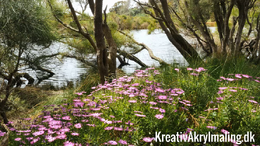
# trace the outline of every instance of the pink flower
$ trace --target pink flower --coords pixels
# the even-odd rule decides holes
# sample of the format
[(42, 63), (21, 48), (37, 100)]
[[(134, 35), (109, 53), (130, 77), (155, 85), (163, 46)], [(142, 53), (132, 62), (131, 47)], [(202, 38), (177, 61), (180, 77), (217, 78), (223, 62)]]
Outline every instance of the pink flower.
[(160, 107), (159, 111), (162, 113), (165, 113), (165, 109), (161, 109)]
[(230, 78), (226, 78), (227, 81), (234, 81), (235, 79)]
[(1, 132), (1, 129), (0, 132), (0, 137), (4, 136), (6, 133), (7, 132)]
[(154, 138), (146, 137), (145, 138), (144, 136), (143, 141), (148, 142), (152, 142)]
[(112, 121), (107, 120), (103, 118), (99, 118), (100, 121), (105, 123), (108, 124), (112, 124)]
[(75, 101), (74, 99), (74, 107), (83, 107), (85, 103), (80, 101)]
[(63, 143), (64, 145), (65, 146), (74, 146), (75, 144), (71, 142), (67, 141)]
[(142, 114), (144, 112), (139, 111), (135, 111), (133, 112)]
[(216, 130), (217, 128), (218, 127), (212, 126), (206, 126), (207, 128)]
[(108, 144), (113, 145), (117, 145), (117, 142), (112, 140), (110, 140), (109, 142), (108, 140)]
[(127, 102), (132, 103), (136, 103), (138, 101), (134, 100), (130, 100)]
[(200, 75), (195, 73), (190, 73), (190, 75), (196, 76)]
[(45, 139), (49, 140), (47, 141), (51, 143), (52, 142), (56, 140), (56, 137), (49, 136), (48, 135)]
[(134, 125), (134, 123), (132, 123), (129, 121), (127, 122), (125, 122), (125, 124), (130, 125)]
[(167, 96), (161, 95), (160, 94), (158, 98), (161, 100), (163, 100), (167, 99)]
[(259, 103), (253, 100), (247, 100), (252, 103), (257, 103), (255, 104)]
[(149, 104), (154, 105), (158, 104), (155, 102), (149, 102)]
[(112, 130), (114, 128), (112, 127), (107, 127), (103, 129), (107, 130)]
[(128, 97), (132, 97), (136, 96), (132, 93), (128, 95), (130, 96)]
[(93, 117), (98, 117), (104, 113), (93, 113), (89, 115)]
[(135, 83), (133, 84), (131, 85), (133, 86), (139, 86), (139, 83)]
[(157, 107), (151, 107), (149, 108), (156, 109), (156, 110), (160, 108)]
[(61, 132), (69, 132), (70, 130), (70, 129), (66, 127), (59, 130)]
[(186, 104), (186, 106), (192, 106), (192, 104)]
[(187, 128), (186, 134), (191, 132), (192, 131), (194, 130), (190, 128)]
[(187, 103), (191, 103), (191, 102), (187, 100), (182, 100)]
[(78, 93), (76, 93), (74, 94), (81, 95), (84, 93), (80, 92)]
[(78, 123), (73, 126), (78, 129), (82, 127), (81, 123)]
[(121, 131), (123, 131), (123, 128), (119, 127), (114, 127), (114, 130)]
[(158, 114), (154, 116), (158, 119), (162, 119), (164, 117), (163, 114)]
[(33, 144), (37, 142), (38, 140), (39, 142), (39, 138), (35, 138), (37, 139), (34, 139), (29, 143)]
[(246, 78), (251, 78), (253, 76), (245, 75), (241, 75)]
[(179, 72), (179, 69), (177, 68), (175, 68), (175, 71)]
[(111, 115), (110, 116), (111, 118), (115, 118), (115, 116)]
[(235, 78), (236, 77), (241, 79), (242, 78), (240, 74), (235, 74)]
[(231, 89), (228, 90), (232, 92), (237, 92), (237, 90)]
[(164, 90), (160, 88), (156, 88), (155, 91), (162, 93), (166, 92)]
[(55, 137), (58, 139), (66, 139), (67, 135), (65, 134), (61, 134)]
[(219, 100), (223, 100), (225, 98), (221, 97), (219, 97), (215, 99)]
[(84, 119), (80, 121), (82, 122), (85, 123), (83, 122), (88, 122), (89, 120)]
[(71, 116), (65, 116), (61, 118), (64, 120), (73, 120), (69, 117)]
[(79, 136), (79, 133), (74, 132), (70, 134), (73, 136)]
[(18, 137), (18, 138), (13, 139), (16, 141), (20, 141), (22, 139)]
[(36, 131), (38, 132), (34, 132), (33, 135), (36, 136), (43, 135), (44, 133), (44, 131)]
[(135, 113), (136, 116), (141, 117), (146, 117), (146, 115), (136, 114)]
[(229, 134), (229, 131), (225, 130), (226, 129), (221, 129), (221, 132), (224, 134)]
[(205, 71), (207, 70), (202, 67), (200, 67), (197, 69), (194, 70), (198, 72)]
[(194, 70), (191, 68), (187, 68), (188, 71)]
[(85, 124), (88, 126), (95, 127), (95, 124)]
[(219, 87), (219, 90), (223, 90), (227, 89), (227, 87)]
[(120, 144), (127, 145), (127, 141), (125, 141), (121, 139), (118, 141)]

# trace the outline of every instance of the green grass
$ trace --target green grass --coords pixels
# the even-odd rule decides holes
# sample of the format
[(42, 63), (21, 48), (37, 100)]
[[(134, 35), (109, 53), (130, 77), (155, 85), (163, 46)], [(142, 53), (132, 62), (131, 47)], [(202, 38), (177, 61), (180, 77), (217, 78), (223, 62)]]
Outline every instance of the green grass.
[[(172, 145), (201, 145), (201, 143), (191, 143), (181, 142), (177, 143), (157, 142), (146, 142), (150, 138), (155, 137), (155, 132), (159, 132), (166, 134), (175, 134), (178, 132), (184, 132), (189, 133), (190, 129), (198, 134), (204, 134), (210, 132), (213, 134), (222, 134), (224, 129), (233, 134), (245, 134), (250, 130), (255, 136), (255, 141), (247, 144), (260, 144), (260, 109), (259, 105), (260, 101), (260, 80), (258, 70), (260, 68), (242, 60), (211, 60), (204, 66), (196, 65), (191, 68), (177, 68), (174, 65), (161, 67), (157, 70), (150, 68), (143, 71), (138, 71), (130, 77), (128, 76), (121, 77), (110, 84), (91, 86), (95, 83), (89, 80), (90, 86), (85, 82), (76, 91), (81, 90), (83, 86), (88, 92), (73, 92), (73, 89), (62, 96), (56, 96), (47, 100), (34, 109), (35, 113), (42, 110), (42, 115), (34, 114), (37, 116), (33, 124), (39, 124), (48, 129), (56, 130), (50, 127), (54, 126), (46, 121), (46, 119), (63, 122), (57, 130), (68, 127), (69, 131), (64, 134), (67, 138), (61, 139), (55, 138), (54, 142), (47, 142), (46, 136), (48, 132), (46, 130), (43, 135), (34, 136), (35, 132), (40, 130), (30, 125), (20, 127), (27, 127), (33, 130), (26, 135), (16, 135), (20, 132), (13, 132), (10, 137), (10, 145), (18, 145), (23, 143), (13, 140), (19, 136), (28, 146), (27, 137), (41, 138), (33, 145), (62, 145), (66, 142), (95, 145), (101, 145), (105, 143), (117, 142), (119, 144), (125, 142), (134, 145), (159, 145), (163, 146)], [(212, 142), (205, 145), (232, 145), (232, 143), (216, 143)], [(67, 121), (61, 117), (69, 116), (71, 120)], [(49, 135), (55, 137), (63, 135), (58, 133)], [(79, 136), (73, 136), (72, 133), (77, 133)], [(75, 127), (79, 124), (80, 128)], [(72, 126), (64, 126), (68, 124)]]

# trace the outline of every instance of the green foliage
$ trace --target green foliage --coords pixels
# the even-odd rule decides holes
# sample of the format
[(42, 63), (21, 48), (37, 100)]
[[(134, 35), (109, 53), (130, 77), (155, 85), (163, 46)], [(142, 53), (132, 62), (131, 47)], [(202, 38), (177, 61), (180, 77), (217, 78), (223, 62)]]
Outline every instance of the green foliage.
[[(111, 142), (112, 140), (118, 143), (123, 140), (129, 144), (138, 145), (169, 145), (200, 145), (200, 143), (182, 142), (177, 143), (157, 142), (153, 141), (149, 142), (145, 142), (145, 137), (151, 138), (155, 136), (155, 132), (160, 132), (163, 134), (175, 134), (178, 132), (195, 132), (198, 134), (204, 134), (210, 132), (213, 134), (222, 134), (224, 129), (233, 134), (245, 134), (250, 130), (255, 136), (255, 141), (249, 144), (256, 144), (260, 142), (259, 132), (260, 128), (257, 122), (260, 120), (258, 103), (260, 102), (259, 94), (255, 94), (255, 90), (259, 93), (259, 82), (253, 79), (260, 79), (243, 74), (230, 75), (218, 81), (210, 76), (209, 70), (202, 68), (175, 68), (175, 66), (160, 68), (161, 73), (153, 68), (136, 71), (134, 75), (130, 77), (125, 76), (120, 78), (109, 84), (95, 86), (91, 87), (92, 91), (88, 95), (83, 92), (76, 92), (77, 95), (69, 94), (71, 97), (67, 100), (67, 104), (46, 106), (42, 114), (33, 120), (37, 123), (48, 129), (57, 125), (57, 129), (66, 130), (64, 124), (71, 125), (65, 134), (52, 133), (52, 137), (65, 135), (64, 140), (55, 138), (53, 142), (47, 142), (46, 136), (47, 130), (35, 137), (41, 138), (33, 144), (36, 145), (62, 145), (66, 141), (76, 144), (76, 143), (98, 145)], [(17, 145), (23, 143), (13, 140), (18, 137), (24, 140), (40, 130), (29, 125), (22, 125), (20, 128), (28, 127), (32, 130), (28, 136), (22, 135), (18, 135), (14, 132), (11, 133), (9, 145)], [(219, 145), (219, 143), (211, 143), (207, 142), (207, 145)], [(230, 142), (222, 144), (225, 145), (233, 144)], [(79, 135), (73, 137), (73, 132)], [(55, 125), (50, 123), (56, 122)]]
[(44, 6), (41, 6), (41, 1), (21, 0), (18, 2), (13, 0), (9, 1), (10, 0), (4, 0), (0, 6), (1, 7), (0, 18), (0, 37), (2, 41), (0, 45), (0, 52), (1, 56), (0, 61), (0, 72), (5, 72), (7, 76), (9, 72), (10, 73), (15, 71), (16, 66), (21, 64), (26, 65), (25, 61), (21, 62), (21, 56), (29, 58), (31, 51), (35, 46), (33, 45), (47, 46), (54, 40), (56, 40), (56, 36), (52, 33), (52, 29), (49, 23), (48, 18), (48, 12), (44, 8)]
[(66, 6), (64, 2), (59, 2), (56, 0), (50, 0), (50, 2), (53, 8), (53, 14), (59, 18), (59, 19), (63, 20), (66, 18), (66, 14), (69, 12), (66, 10)]
[(47, 22), (48, 18), (46, 14), (45, 10), (43, 6), (38, 6), (39, 2), (35, 1), (33, 2), (29, 0), (24, 0), (17, 2), (12, 0), (10, 1), (4, 0), (1, 5), (2, 6), (1, 10), (1, 14), (0, 25), (1, 26), (0, 33), (1, 37), (9, 47), (13, 47), (17, 45), (20, 45), (25, 46), (29, 44), (45, 45), (46, 44), (50, 43), (56, 37), (51, 33), (51, 29)]
[[(236, 73), (247, 74), (253, 76), (259, 76), (260, 74), (258, 70), (260, 69), (259, 66), (256, 65), (249, 61), (245, 58), (243, 56), (239, 56), (238, 58), (231, 57), (229, 56), (225, 58), (220, 58), (208, 59), (206, 64), (202, 67), (204, 67), (208, 69), (211, 76), (215, 78), (217, 78), (221, 76), (226, 76), (231, 73)], [(195, 67), (196, 66), (197, 68), (197, 65), (191, 66)]]
[(88, 73), (85, 78), (81, 81), (80, 85), (76, 88), (74, 92), (77, 92), (84, 91), (88, 94), (90, 94), (92, 90), (91, 87), (97, 86), (98, 85), (100, 80), (99, 77), (98, 71), (94, 69), (90, 70), (89, 69)]

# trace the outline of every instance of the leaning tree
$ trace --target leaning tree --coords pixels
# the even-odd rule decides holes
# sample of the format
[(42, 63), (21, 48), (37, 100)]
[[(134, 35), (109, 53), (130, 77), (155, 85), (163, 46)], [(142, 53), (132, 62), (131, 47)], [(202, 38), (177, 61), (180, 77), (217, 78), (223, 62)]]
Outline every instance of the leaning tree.
[[(108, 23), (108, 15), (106, 12), (107, 8), (103, 8), (103, 0), (96, 1), (90, 0), (77, 0), (82, 8), (81, 12), (75, 9), (73, 4), (71, 0), (66, 0), (66, 4), (69, 10), (69, 16), (71, 16), (71, 20), (62, 19), (57, 12), (58, 10), (57, 2), (55, 1), (48, 0), (49, 5), (55, 19), (64, 27), (68, 29), (72, 35), (66, 37), (77, 38), (84, 42), (86, 39), (88, 44), (83, 50), (83, 52), (90, 52), (86, 50), (95, 50), (92, 53), (96, 54), (97, 60), (97, 66), (99, 71), (100, 79), (100, 83), (103, 84), (107, 81), (110, 81), (116, 77), (116, 59), (118, 59), (121, 64), (119, 66), (120, 68), (125, 65), (128, 65), (122, 57), (127, 58), (134, 61), (144, 68), (148, 66), (135, 56), (135, 54), (142, 50), (147, 49), (151, 57), (161, 63), (166, 63), (155, 56), (152, 52), (152, 50), (145, 45), (134, 40), (131, 36), (119, 29), (112, 30)], [(120, 49), (120, 45), (117, 44), (115, 36), (113, 35), (114, 31), (120, 32), (124, 36), (130, 40), (137, 45), (142, 47), (135, 53), (130, 53), (124, 50)], [(96, 66), (89, 61), (86, 57), (78, 55), (68, 54), (64, 54), (63, 57), (68, 57), (75, 58), (91, 66)], [(88, 16), (84, 13), (88, 5), (93, 15), (93, 17)], [(82, 37), (83, 35), (83, 38), (78, 37), (78, 33)], [(92, 23), (94, 21), (93, 25), (88, 25)], [(67, 13), (63, 15), (68, 15)]]
[(29, 85), (35, 84), (35, 79), (29, 74), (22, 69), (28, 68), (40, 71), (47, 75), (39, 76), (38, 81), (40, 81), (45, 78), (53, 75), (54, 73), (41, 65), (41, 63), (48, 58), (59, 54), (50, 54), (36, 55), (35, 52), (39, 51), (40, 48), (35, 46), (41, 46), (41, 48), (45, 48), (49, 46), (52, 41), (56, 39), (48, 22), (48, 18), (46, 14), (43, 6), (41, 6), (42, 1), (38, 0), (18, 0), (20, 1), (12, 0), (2, 0), (0, 6), (0, 72), (0, 113), (5, 123), (9, 123), (6, 115), (8, 98), (10, 97), (10, 95), (14, 88), (19, 87), (23, 84), (23, 80), (26, 79)]
[[(207, 56), (218, 57), (229, 55), (237, 57), (241, 54), (241, 49), (249, 49), (254, 59), (260, 60), (260, 55), (256, 55), (259, 51), (259, 2), (255, 0), (149, 0), (148, 4), (138, 0), (133, 0), (141, 6), (146, 13), (159, 22), (162, 29), (175, 47), (177, 48), (187, 61), (199, 58), (194, 48), (181, 33), (192, 37), (207, 54)], [(218, 37), (214, 36), (207, 26), (209, 19), (216, 22)], [(255, 39), (250, 38), (254, 32)]]

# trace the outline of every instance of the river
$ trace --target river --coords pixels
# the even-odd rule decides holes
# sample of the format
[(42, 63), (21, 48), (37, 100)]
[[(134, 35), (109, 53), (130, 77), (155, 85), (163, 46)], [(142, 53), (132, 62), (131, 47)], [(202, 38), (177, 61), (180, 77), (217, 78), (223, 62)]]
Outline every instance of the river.
[[(180, 53), (172, 44), (168, 39), (166, 35), (159, 30), (156, 31), (149, 35), (147, 34), (147, 30), (134, 30), (132, 31), (134, 39), (138, 42), (146, 44), (147, 46), (151, 48), (155, 56), (156, 56), (168, 63), (177, 63), (181, 66), (185, 66), (189, 64), (186, 61)], [(82, 67), (81, 63), (74, 59), (68, 58), (64, 58), (61, 62), (56, 59), (53, 60), (53, 64), (50, 64), (49, 67), (55, 74), (54, 76), (42, 82), (41, 85), (46, 85), (44, 84), (52, 85), (58, 87), (66, 86), (68, 81), (75, 83), (79, 80), (79, 77), (87, 72), (87, 69)], [(135, 55), (146, 64), (150, 66), (159, 66), (159, 63), (151, 58), (146, 50), (142, 51)], [(122, 68), (124, 72), (128, 73), (132, 73), (141, 66), (129, 59), (129, 65)], [(50, 46), (50, 50), (56, 50), (57, 51), (67, 49), (65, 48), (69, 47), (61, 43), (55, 43)], [(214, 32), (216, 28), (209, 28)], [(119, 61), (117, 61), (117, 65), (119, 65)]]

